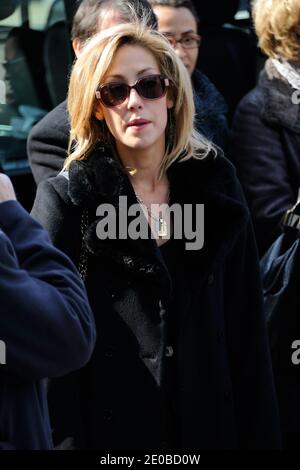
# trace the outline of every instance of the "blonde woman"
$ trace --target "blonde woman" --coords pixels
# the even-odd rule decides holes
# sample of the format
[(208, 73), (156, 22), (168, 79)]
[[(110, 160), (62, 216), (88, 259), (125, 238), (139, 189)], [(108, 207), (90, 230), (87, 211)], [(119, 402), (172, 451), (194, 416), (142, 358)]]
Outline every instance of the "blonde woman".
[[(256, 254), (247, 210), (233, 168), (193, 127), (194, 109), (192, 88), (187, 71), (169, 43), (157, 32), (135, 25), (119, 25), (93, 38), (81, 53), (71, 73), (68, 107), (71, 118), (71, 146), (64, 173), (39, 185), (33, 213), (48, 230), (54, 243), (71, 256), (84, 278), (97, 325), (98, 337), (94, 356), (87, 367), (52, 386), (51, 405), (55, 439), (74, 438), (75, 448), (129, 451), (258, 448), (273, 448), (278, 446), (278, 421), (263, 317)], [(205, 212), (205, 231), (203, 221), (203, 207)]]
[(253, 4), (254, 24), (261, 50), (268, 57), (256, 87), (242, 100), (237, 109), (233, 126), (230, 152), (238, 171), (238, 175), (243, 185), (253, 218), (260, 256), (262, 256), (282, 231), (281, 221), (284, 213), (295, 204), (300, 184), (300, 117), (299, 113), (300, 91), (300, 0), (255, 0)]

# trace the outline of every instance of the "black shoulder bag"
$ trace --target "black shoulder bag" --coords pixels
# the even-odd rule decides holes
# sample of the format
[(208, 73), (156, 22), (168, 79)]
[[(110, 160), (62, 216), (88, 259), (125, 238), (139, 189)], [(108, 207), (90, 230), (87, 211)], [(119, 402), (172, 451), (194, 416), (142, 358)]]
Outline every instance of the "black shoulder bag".
[(279, 236), (261, 260), (261, 270), (266, 318), (269, 336), (273, 365), (278, 365), (290, 369), (292, 366), (291, 358), (293, 351), (292, 345), (295, 340), (300, 340), (300, 200), (298, 200), (294, 207), (287, 211), (283, 219), (284, 232)]

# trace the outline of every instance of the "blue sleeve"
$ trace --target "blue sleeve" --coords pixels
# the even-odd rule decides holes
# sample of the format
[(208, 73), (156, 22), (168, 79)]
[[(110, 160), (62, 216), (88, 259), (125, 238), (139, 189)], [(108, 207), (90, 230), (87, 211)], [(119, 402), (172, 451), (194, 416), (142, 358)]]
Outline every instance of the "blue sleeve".
[(0, 204), (0, 282), (0, 299), (1, 303), (0, 326), (0, 339), (6, 344), (6, 365), (0, 366), (13, 373), (33, 379), (39, 379), (45, 377), (57, 377), (84, 366), (91, 356), (95, 342), (95, 326), (84, 286), (72, 262), (52, 245), (45, 230), (15, 201), (8, 201)]

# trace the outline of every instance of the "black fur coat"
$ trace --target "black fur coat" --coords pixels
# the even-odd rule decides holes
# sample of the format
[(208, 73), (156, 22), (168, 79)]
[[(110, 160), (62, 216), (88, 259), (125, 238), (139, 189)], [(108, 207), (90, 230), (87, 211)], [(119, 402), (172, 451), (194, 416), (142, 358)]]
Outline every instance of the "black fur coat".
[(67, 436), (75, 437), (75, 447), (107, 450), (145, 450), (172, 449), (168, 433), (163, 432), (162, 417), (170, 417), (165, 409), (170, 393), (176, 404), (176, 431), (179, 449), (276, 448), (279, 444), (277, 408), (273, 385), (262, 306), (257, 255), (247, 209), (232, 165), (223, 157), (174, 163), (168, 171), (172, 201), (179, 203), (203, 203), (205, 207), (205, 235), (203, 248), (198, 251), (185, 251), (184, 240), (178, 240), (173, 252), (179, 278), (176, 289), (178, 334), (173, 337), (172, 350), (173, 386), (167, 385), (166, 378), (171, 366), (166, 329), (175, 311), (168, 306), (174, 293), (172, 277), (154, 240), (100, 240), (96, 235), (96, 209), (100, 203), (109, 202), (118, 207), (118, 196), (127, 195), (129, 203), (137, 201), (130, 182), (106, 148), (95, 148), (87, 160), (73, 163), (69, 171), (69, 180), (61, 175), (40, 184), (32, 213), (48, 230), (53, 241), (78, 264), (82, 240), (80, 226), (83, 209), (88, 207), (90, 220), (84, 232), (84, 242), (89, 252), (86, 285), (97, 325), (98, 337), (94, 355), (87, 367), (54, 383), (49, 397), (56, 442)]

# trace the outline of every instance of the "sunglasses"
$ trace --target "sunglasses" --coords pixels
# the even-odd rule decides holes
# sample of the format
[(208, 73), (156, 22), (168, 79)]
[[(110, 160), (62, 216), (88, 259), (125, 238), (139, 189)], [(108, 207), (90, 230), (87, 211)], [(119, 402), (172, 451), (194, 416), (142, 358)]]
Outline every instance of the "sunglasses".
[(140, 97), (150, 100), (154, 100), (162, 98), (166, 93), (167, 89), (169, 86), (169, 80), (159, 75), (150, 75), (137, 80), (135, 84), (131, 86), (125, 83), (113, 82), (99, 86), (95, 94), (97, 99), (100, 99), (103, 104), (107, 107), (113, 107), (121, 104), (130, 96), (131, 89), (135, 89)]

